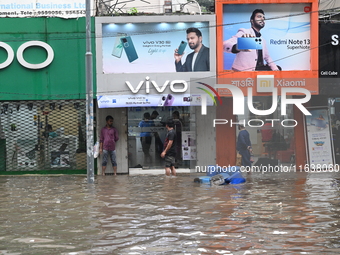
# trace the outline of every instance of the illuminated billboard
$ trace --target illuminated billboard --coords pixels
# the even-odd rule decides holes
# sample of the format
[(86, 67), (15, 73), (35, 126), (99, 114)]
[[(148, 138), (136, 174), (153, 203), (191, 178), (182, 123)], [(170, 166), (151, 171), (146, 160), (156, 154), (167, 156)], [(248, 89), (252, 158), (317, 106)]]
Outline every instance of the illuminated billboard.
[(216, 28), (215, 15), (172, 15), (170, 16), (137, 16), (128, 18), (128, 24), (126, 17), (96, 17), (96, 59), (97, 81), (97, 96), (120, 95), (131, 96), (135, 94), (145, 95), (158, 94), (183, 94), (185, 91), (177, 91), (179, 84), (186, 84), (189, 92), (191, 78), (199, 80), (216, 76)]
[(275, 79), (271, 87), (279, 87), (283, 84), (294, 84), (302, 79), (305, 81), (303, 87), (313, 94), (318, 94), (318, 28), (317, 1), (298, 1), (292, 0), (272, 1), (264, 0), (260, 1), (250, 0), (245, 4), (240, 4), (239, 1), (230, 0), (217, 2), (217, 58), (218, 84), (234, 84), (246, 92), (250, 81), (254, 81), (254, 88), (253, 95), (260, 95), (261, 91), (255, 90), (257, 75), (273, 75)]
[[(310, 40), (310, 4), (270, 4), (266, 5), (248, 4), (240, 5), (223, 5), (223, 23), (226, 24), (223, 29), (224, 70), (250, 71), (261, 70), (267, 70), (269, 71), (278, 69), (283, 70), (310, 70)], [(249, 20), (256, 9), (263, 18), (255, 16), (253, 20)], [(259, 56), (260, 49), (262, 51), (263, 63), (258, 63), (257, 59)], [(238, 50), (233, 50), (234, 46), (238, 46)], [(255, 31), (259, 34), (257, 38)], [(247, 35), (254, 37), (243, 37)]]
[[(171, 72), (210, 71), (209, 26), (209, 22), (158, 22), (154, 23), (126, 23), (122, 24), (112, 23), (102, 25), (102, 37), (103, 72), (106, 74), (115, 73), (160, 73)], [(184, 65), (189, 62), (192, 63), (194, 52), (195, 43), (189, 43), (187, 35), (187, 31), (201, 32), (202, 46), (197, 56), (194, 66), (189, 65), (187, 69)], [(178, 54), (181, 64), (176, 64), (175, 49), (183, 48), (182, 54)]]

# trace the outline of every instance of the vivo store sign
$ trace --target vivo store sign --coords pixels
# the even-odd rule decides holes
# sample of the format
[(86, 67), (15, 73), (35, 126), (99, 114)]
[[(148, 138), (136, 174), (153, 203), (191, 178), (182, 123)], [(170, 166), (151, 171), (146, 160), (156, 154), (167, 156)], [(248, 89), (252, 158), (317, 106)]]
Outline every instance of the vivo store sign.
[[(41, 69), (47, 67), (53, 60), (54, 56), (54, 52), (50, 45), (44, 42), (40, 41), (29, 41), (24, 43), (17, 49), (16, 56), (19, 63), (26, 68), (31, 69)], [(41, 63), (33, 64), (27, 62), (24, 58), (23, 54), (25, 50), (30, 47), (40, 47), (45, 49), (47, 53), (47, 57), (46, 60)], [(15, 55), (13, 50), (9, 44), (2, 42), (0, 42), (0, 48), (3, 48), (7, 53), (7, 59), (2, 63), (0, 63), (0, 69), (3, 69), (7, 67), (13, 62)]]
[[(160, 93), (164, 92), (167, 86), (170, 86), (170, 90), (175, 93), (183, 93), (187, 91), (188, 87), (188, 85), (186, 81), (182, 80), (174, 80), (170, 82), (169, 80), (166, 80), (162, 86), (160, 88), (158, 85), (155, 81), (150, 81), (150, 79), (147, 75), (144, 82), (143, 80), (139, 82), (136, 88), (135, 89), (129, 81), (125, 82), (131, 91), (131, 92), (135, 94), (139, 92), (144, 83), (145, 83), (145, 88), (146, 94), (150, 94), (150, 82), (154, 88)], [(175, 84), (179, 87), (181, 88), (175, 88)]]
[[(248, 95), (247, 100), (249, 111), (254, 114), (263, 116), (271, 114), (277, 109), (278, 103), (277, 96), (278, 98), (278, 88), (273, 86), (274, 82), (273, 76), (269, 75), (258, 75), (258, 83), (257, 92), (272, 93), (272, 105), (270, 109), (266, 110), (259, 110), (254, 108), (253, 104), (252, 87), (248, 88)], [(286, 115), (286, 105), (291, 104), (295, 105), (306, 115), (311, 115), (310, 113), (302, 104), (307, 102), (311, 99), (311, 94), (309, 90), (303, 88), (281, 87), (281, 115)], [(131, 92), (135, 94), (139, 92), (145, 83), (145, 88), (146, 94), (150, 94), (150, 87), (153, 86), (160, 94), (169, 86), (171, 91), (175, 93), (185, 93), (188, 88), (187, 82), (183, 80), (174, 80), (172, 81), (166, 80), (162, 86), (160, 86), (148, 76), (144, 80), (140, 81), (135, 88), (129, 81), (125, 82)], [(231, 91), (233, 99), (233, 115), (244, 115), (244, 95), (241, 89), (240, 89), (234, 85), (215, 85), (215, 89), (227, 89)], [(296, 94), (298, 93), (306, 95), (304, 98), (287, 98), (287, 94)], [(206, 100), (203, 99), (201, 104), (202, 110), (202, 115), (206, 115), (206, 106), (207, 108)], [(282, 80), (277, 80), (278, 86), (284, 86), (281, 84), (284, 84)], [(204, 93), (201, 97), (207, 97)], [(180, 88), (175, 88), (175, 84), (179, 87)]]

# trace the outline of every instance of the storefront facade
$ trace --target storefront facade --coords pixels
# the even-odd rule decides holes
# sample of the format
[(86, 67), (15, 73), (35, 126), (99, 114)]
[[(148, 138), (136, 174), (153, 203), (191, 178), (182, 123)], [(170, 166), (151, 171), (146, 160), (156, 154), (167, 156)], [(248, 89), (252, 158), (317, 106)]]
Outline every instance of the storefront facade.
[[(305, 124), (305, 110), (308, 105), (310, 96), (319, 94), (318, 79), (318, 28), (317, 1), (312, 0), (303, 2), (291, 0), (274, 2), (264, 0), (262, 1), (249, 1), (245, 4), (241, 4), (237, 1), (223, 1), (216, 4), (217, 40), (217, 85), (219, 93), (223, 100), (223, 104), (218, 106), (216, 118), (230, 122), (216, 125), (217, 147), (217, 164), (222, 165), (234, 164), (236, 157), (236, 143), (238, 132), (238, 126), (230, 123), (245, 123), (252, 143), (255, 165), (276, 165), (280, 164), (303, 167), (308, 164), (306, 151)], [(242, 34), (254, 34), (243, 48), (233, 49), (234, 44), (242, 46)], [(225, 145), (227, 141), (232, 141), (226, 149)], [(299, 100), (303, 107), (297, 107)], [(304, 24), (299, 29), (296, 24)], [(257, 27), (257, 35), (252, 27)], [(242, 106), (243, 111), (237, 111)], [(294, 15), (299, 13), (304, 15)]]
[[(114, 124), (120, 135), (116, 150), (118, 167), (118, 173), (129, 173), (129, 168), (156, 169), (164, 169), (164, 163), (160, 156), (166, 134), (165, 122), (170, 118), (174, 119), (178, 142), (176, 164), (178, 168), (193, 168), (198, 164), (215, 164), (216, 151), (215, 132), (212, 123), (215, 116), (216, 107), (211, 107), (212, 99), (208, 99), (207, 115), (201, 115), (201, 93), (197, 92), (198, 83), (216, 75), (215, 38), (215, 18), (211, 15), (202, 16), (171, 16), (129, 17), (130, 23), (126, 23), (126, 19), (118, 17), (104, 17), (96, 18), (97, 84), (97, 139), (99, 139), (100, 130), (105, 124), (105, 119), (108, 114), (114, 117)], [(204, 67), (200, 67), (195, 71), (176, 71), (174, 52), (181, 44), (186, 46), (182, 61), (193, 51), (188, 47), (186, 30), (193, 27), (201, 31), (202, 44), (207, 48), (208, 55), (200, 63), (210, 63)], [(101, 159), (98, 159), (98, 170), (101, 169)], [(149, 119), (145, 125), (145, 118)], [(144, 140), (148, 140), (146, 147)], [(113, 171), (108, 168), (107, 173)]]
[(86, 142), (85, 125), (85, 45), (85, 18), (74, 19), (46, 18), (1, 18), (1, 59), (0, 130), (0, 174), (41, 173), (86, 173), (86, 161), (85, 146)]
[(314, 106), (315, 108), (324, 110), (325, 114), (327, 128), (325, 128), (323, 132), (327, 132), (327, 140), (324, 144), (328, 143), (329, 145), (328, 151), (335, 164), (340, 164), (340, 130), (339, 126), (340, 112), (340, 94), (339, 90), (340, 74), (340, 65), (339, 56), (340, 52), (339, 47), (339, 33), (340, 25), (336, 22), (334, 23), (330, 21), (320, 21), (319, 26), (320, 50), (319, 67), (320, 95), (312, 98), (311, 106)]

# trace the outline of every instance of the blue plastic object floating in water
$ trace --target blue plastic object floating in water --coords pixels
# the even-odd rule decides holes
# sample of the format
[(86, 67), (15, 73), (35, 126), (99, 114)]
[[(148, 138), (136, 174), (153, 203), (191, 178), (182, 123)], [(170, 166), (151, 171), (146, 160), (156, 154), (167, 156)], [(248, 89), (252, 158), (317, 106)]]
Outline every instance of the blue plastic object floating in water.
[(240, 167), (236, 166), (232, 166), (224, 168), (217, 166), (208, 166), (207, 172), (207, 176), (201, 176), (197, 178), (195, 178), (194, 182), (205, 183), (211, 183), (211, 178), (214, 176), (219, 175), (220, 179), (224, 178), (224, 182), (220, 185), (231, 184), (237, 184), (242, 183), (246, 181), (242, 174), (240, 170)]

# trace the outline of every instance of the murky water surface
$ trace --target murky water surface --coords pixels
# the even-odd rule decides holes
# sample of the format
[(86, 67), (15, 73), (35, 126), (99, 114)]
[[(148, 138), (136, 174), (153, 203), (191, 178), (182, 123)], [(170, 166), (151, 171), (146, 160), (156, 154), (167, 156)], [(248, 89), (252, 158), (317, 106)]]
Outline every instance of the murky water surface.
[(176, 179), (163, 176), (98, 176), (94, 185), (87, 185), (86, 176), (28, 176), (0, 177), (0, 254), (149, 254), (313, 254), (340, 254), (340, 177), (312, 176), (304, 173), (284, 174), (274, 173), (270, 174), (247, 174), (247, 183), (240, 185), (214, 186), (193, 183), (194, 174), (179, 175)]

